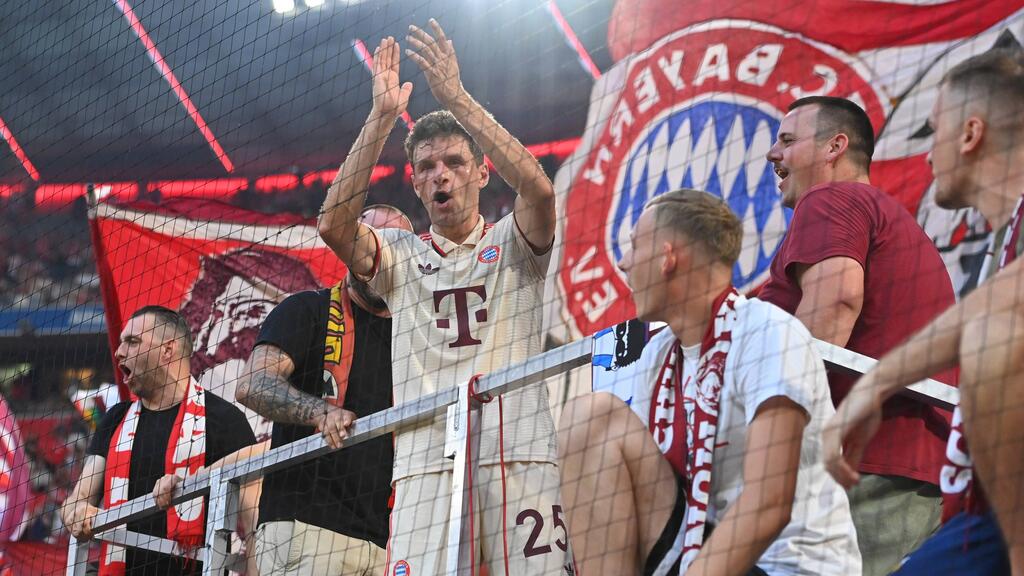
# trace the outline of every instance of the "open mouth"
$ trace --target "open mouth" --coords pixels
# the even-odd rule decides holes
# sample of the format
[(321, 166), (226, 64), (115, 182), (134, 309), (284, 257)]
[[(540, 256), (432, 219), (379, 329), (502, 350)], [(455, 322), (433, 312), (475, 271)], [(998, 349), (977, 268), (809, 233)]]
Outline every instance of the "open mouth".
[(452, 197), (450, 193), (442, 191), (434, 193), (432, 200), (439, 206), (446, 206), (450, 201)]
[(123, 376), (123, 380), (127, 381), (131, 376), (132, 372), (130, 368), (129, 368), (123, 364), (119, 364), (118, 368), (119, 368)]
[(779, 185), (781, 188), (782, 182), (790, 175), (789, 171), (784, 168), (779, 164), (774, 164), (774, 171), (780, 179)]

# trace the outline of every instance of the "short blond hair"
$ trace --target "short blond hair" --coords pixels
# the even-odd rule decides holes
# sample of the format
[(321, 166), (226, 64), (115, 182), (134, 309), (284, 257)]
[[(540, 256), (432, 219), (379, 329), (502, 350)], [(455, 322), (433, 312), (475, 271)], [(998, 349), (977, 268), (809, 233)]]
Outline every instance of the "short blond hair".
[(683, 234), (690, 240), (701, 244), (710, 258), (731, 268), (738, 260), (742, 245), (743, 229), (739, 219), (725, 202), (710, 193), (692, 189), (680, 189), (659, 195), (647, 202), (646, 208), (655, 210), (655, 220), (658, 230), (668, 229)]

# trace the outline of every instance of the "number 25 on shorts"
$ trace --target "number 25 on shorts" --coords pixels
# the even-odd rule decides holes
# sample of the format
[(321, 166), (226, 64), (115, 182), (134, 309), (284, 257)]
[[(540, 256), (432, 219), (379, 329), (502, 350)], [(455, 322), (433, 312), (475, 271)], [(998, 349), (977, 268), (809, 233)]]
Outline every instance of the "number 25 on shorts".
[[(523, 549), (524, 556), (528, 558), (539, 555), (550, 553), (552, 549), (548, 543), (537, 547), (537, 541), (541, 537), (544, 526), (544, 519), (541, 513), (534, 509), (524, 509), (516, 516), (516, 526), (523, 526), (530, 518), (534, 522), (532, 531)], [(555, 545), (563, 552), (567, 551), (567, 530), (562, 518), (562, 507), (558, 505), (552, 505), (552, 516), (555, 529), (561, 529), (562, 536), (555, 539)]]

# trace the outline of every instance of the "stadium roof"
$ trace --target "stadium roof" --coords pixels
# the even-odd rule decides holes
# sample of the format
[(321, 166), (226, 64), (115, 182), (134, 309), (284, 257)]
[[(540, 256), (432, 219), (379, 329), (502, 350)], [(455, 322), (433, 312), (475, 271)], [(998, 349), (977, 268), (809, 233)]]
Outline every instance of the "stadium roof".
[[(404, 41), (407, 24), (424, 25), (430, 16), (442, 21), (459, 54), (465, 86), (524, 143), (545, 142), (582, 134), (593, 80), (563, 35), (544, 0), (365, 0), (329, 0), (317, 9), (300, 6), (290, 14), (275, 14), (270, 1), (67, 0), (41, 3), (0, 2), (0, 129), (9, 145), (0, 147), (0, 182), (28, 180), (27, 158), (43, 182), (69, 182), (199, 178), (253, 175), (332, 168), (342, 160), (370, 108), (370, 79), (352, 43), (361, 39), (371, 49), (384, 34)], [(601, 71), (612, 64), (606, 48), (606, 31), (613, 0), (559, 0), (557, 5)], [(423, 77), (411, 62), (403, 59), (402, 77), (416, 84), (410, 110), (414, 117), (437, 108)], [(400, 143), (406, 128), (398, 127), (385, 154), (395, 163), (403, 159)], [(172, 89), (173, 77), (180, 81), (180, 90)], [(183, 93), (195, 108), (183, 104)]]

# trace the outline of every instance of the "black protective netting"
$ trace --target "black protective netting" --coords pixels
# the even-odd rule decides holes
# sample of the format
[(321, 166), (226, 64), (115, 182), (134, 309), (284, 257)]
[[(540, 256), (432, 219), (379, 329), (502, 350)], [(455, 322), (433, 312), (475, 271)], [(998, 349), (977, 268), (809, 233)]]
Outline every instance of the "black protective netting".
[[(486, 402), (469, 422), (472, 471), (460, 566), (490, 574), (840, 574), (939, 573), (1011, 574), (1020, 470), (1016, 256), (1020, 253), (1024, 154), (1024, 1), (662, 0), (283, 0), (66, 2), (0, 6), (0, 573), (177, 574), (222, 565), (204, 539), (221, 503), (186, 504), (117, 523), (120, 546), (95, 538), (94, 515), (183, 478), (320, 435), (335, 446), (352, 420), (404, 405), (588, 337), (579, 361)], [(222, 532), (234, 570), (246, 573), (419, 575), (449, 573), (452, 473), (442, 406), (438, 414), (329, 454), (274, 470), (241, 486), (237, 515)], [(73, 531), (85, 551), (67, 560)], [(899, 390), (930, 376), (921, 394)]]

